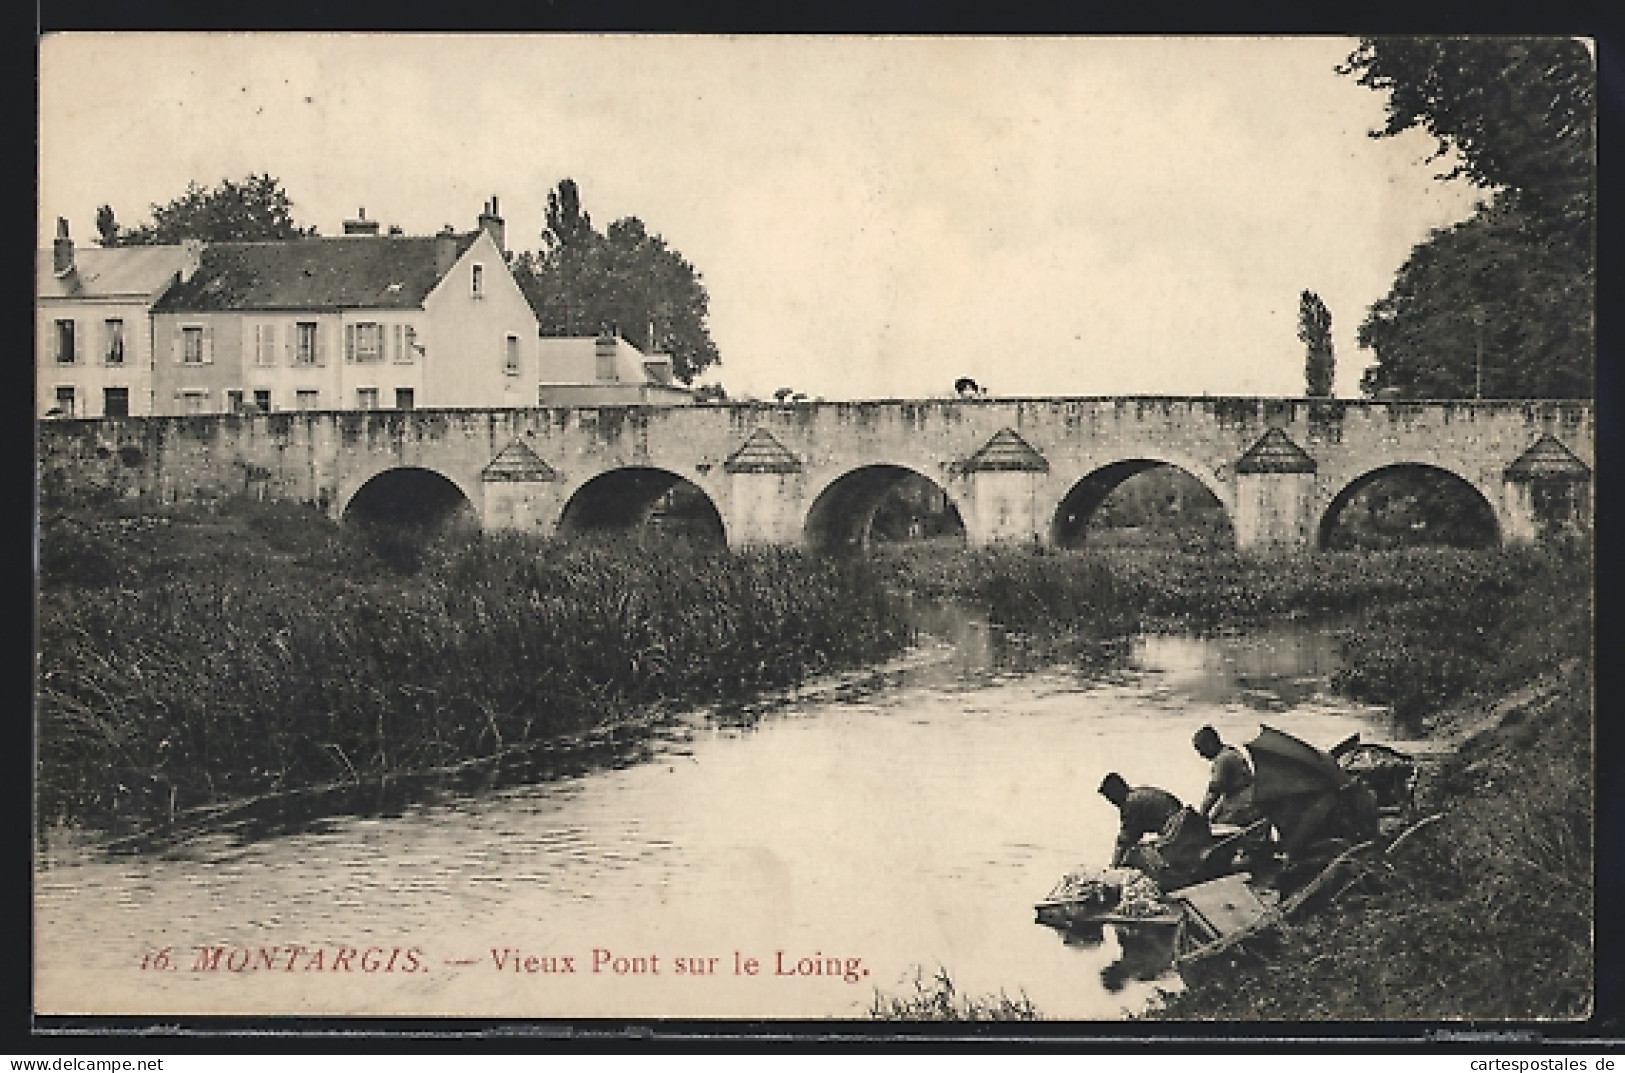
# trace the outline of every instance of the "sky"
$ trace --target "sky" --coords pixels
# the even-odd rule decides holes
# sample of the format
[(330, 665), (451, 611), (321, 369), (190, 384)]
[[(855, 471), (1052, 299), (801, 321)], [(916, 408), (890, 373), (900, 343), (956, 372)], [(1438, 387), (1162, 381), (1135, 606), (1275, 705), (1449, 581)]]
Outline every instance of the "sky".
[(769, 397), (781, 386), (827, 399), (945, 397), (962, 375), (997, 395), (1303, 394), (1305, 345), (1296, 338), (1299, 292), (1314, 290), (1332, 310), (1339, 396), (1352, 397), (1372, 354), (1357, 347), (1357, 327), (1418, 241), (1466, 216), (1485, 192), (1437, 177), (1449, 168), (1421, 133), (1376, 140), (1385, 98), (1334, 71), (1357, 43), (1351, 38), (949, 38), (113, 33), (47, 36), (40, 44), (40, 242), (64, 216), (77, 242), (94, 242), (96, 206), (111, 203), (121, 224), (136, 225), (187, 187), (268, 172), (293, 199), (295, 219), (334, 236), (357, 211), (413, 234), (472, 227), (486, 200), (498, 196), (510, 249), (539, 248), (547, 191), (573, 177), (596, 226), (635, 215), (697, 268), (710, 295), (710, 330), (724, 361), (700, 380), (722, 383), (731, 397)]

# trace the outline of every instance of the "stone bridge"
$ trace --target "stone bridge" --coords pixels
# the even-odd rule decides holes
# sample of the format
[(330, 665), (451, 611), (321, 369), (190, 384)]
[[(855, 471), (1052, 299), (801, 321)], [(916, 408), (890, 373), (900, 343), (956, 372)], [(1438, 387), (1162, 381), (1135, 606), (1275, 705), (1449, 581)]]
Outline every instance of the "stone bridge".
[(1366, 483), (1398, 467), (1426, 469), (1472, 489), (1493, 514), (1501, 542), (1531, 542), (1555, 511), (1567, 526), (1589, 530), (1595, 407), (1580, 401), (1382, 402), (1256, 398), (1121, 397), (707, 405), (691, 407), (333, 412), (46, 422), (39, 431), (42, 488), (75, 487), (162, 503), (245, 495), (310, 502), (340, 519), (383, 504), (398, 515), (448, 502), (473, 513), (484, 527), (549, 533), (638, 523), (681, 481), (691, 482), (707, 499), (728, 545), (862, 543), (882, 495), (910, 472), (931, 480), (956, 512), (970, 544), (1013, 541), (1065, 546), (1077, 542), (1091, 513), (1121, 481), (1158, 463), (1176, 466), (1201, 482), (1227, 511), (1239, 547), (1321, 547), (1341, 506)]

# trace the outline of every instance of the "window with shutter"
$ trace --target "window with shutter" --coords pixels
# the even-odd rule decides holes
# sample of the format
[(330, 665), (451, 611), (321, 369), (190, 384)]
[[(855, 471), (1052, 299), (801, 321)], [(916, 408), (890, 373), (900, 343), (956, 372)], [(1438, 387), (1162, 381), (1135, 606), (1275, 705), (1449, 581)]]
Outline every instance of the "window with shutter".
[(375, 322), (361, 322), (351, 326), (353, 360), (360, 362), (375, 362), (382, 360), (382, 326)]
[(201, 325), (186, 325), (181, 327), (182, 349), (182, 362), (188, 364), (202, 364), (204, 360), (204, 331)]
[(276, 364), (276, 350), (277, 328), (276, 324), (261, 324), (256, 327), (256, 334), (255, 343), (257, 364), (263, 366), (272, 366)]
[(303, 365), (314, 365), (318, 363), (317, 334), (317, 324), (313, 322), (299, 322), (295, 325), (296, 333), (295, 355), (297, 363)]
[(75, 348), (75, 322), (71, 319), (60, 319), (55, 322), (56, 328), (56, 362), (63, 364), (72, 364), (76, 361)]
[(122, 365), (124, 361), (125, 349), (124, 322), (120, 318), (108, 318), (105, 322), (105, 331), (106, 339), (105, 360), (108, 365)]

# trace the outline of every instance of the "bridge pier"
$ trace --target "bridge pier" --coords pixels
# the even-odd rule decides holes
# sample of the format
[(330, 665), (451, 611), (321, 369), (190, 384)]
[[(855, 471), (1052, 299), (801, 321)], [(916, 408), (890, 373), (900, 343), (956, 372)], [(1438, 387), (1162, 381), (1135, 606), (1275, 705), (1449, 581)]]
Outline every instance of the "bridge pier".
[(1236, 482), (1236, 501), (1232, 524), (1238, 550), (1264, 549), (1301, 550), (1313, 547), (1314, 518), (1312, 512), (1314, 477), (1313, 473), (1239, 473)]
[(1050, 518), (1042, 508), (1040, 492), (1044, 473), (1023, 470), (981, 470), (969, 474), (966, 479), (968, 487), (964, 500), (969, 508), (962, 517), (967, 545), (978, 546), (1002, 543), (1048, 543)]
[(794, 470), (738, 470), (729, 475), (730, 490), (724, 520), (729, 547), (740, 547), (776, 544), (795, 545), (803, 542), (800, 521), (805, 479), (798, 468)]
[(1250, 447), (1235, 464), (1235, 506), (1232, 523), (1238, 548), (1245, 550), (1270, 548), (1296, 550), (1314, 547), (1315, 520), (1312, 509), (1317, 462), (1279, 427), (1271, 428)]

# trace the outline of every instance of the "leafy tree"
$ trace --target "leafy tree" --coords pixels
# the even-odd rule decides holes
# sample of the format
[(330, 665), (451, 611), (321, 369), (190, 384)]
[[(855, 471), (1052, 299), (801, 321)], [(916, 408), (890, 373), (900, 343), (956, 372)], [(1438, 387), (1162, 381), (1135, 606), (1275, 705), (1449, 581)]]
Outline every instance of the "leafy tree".
[(515, 272), (537, 312), (544, 334), (573, 335), (599, 331), (614, 332), (638, 346), (672, 355), (674, 376), (688, 384), (703, 370), (721, 362), (707, 325), (709, 299), (698, 272), (658, 234), (650, 233), (642, 221), (630, 216), (612, 223), (600, 234), (582, 207), (577, 184), (565, 178), (548, 196), (542, 251), (515, 259)]
[(1564, 38), (1365, 38), (1338, 71), (1356, 76), (1359, 84), (1388, 93), (1386, 125), (1371, 135), (1388, 138), (1413, 128), (1421, 128), (1436, 140), (1435, 160), (1454, 149), (1460, 161), (1447, 177), (1463, 176), (1481, 187), (1513, 189), (1524, 211), (1569, 217), (1572, 226), (1589, 227), (1593, 188), (1595, 91), (1594, 62), (1590, 49), (1579, 40)]
[(1335, 360), (1331, 330), (1331, 314), (1323, 300), (1312, 291), (1304, 290), (1300, 297), (1298, 337), (1306, 346), (1306, 396), (1311, 397), (1331, 397), (1335, 370)]
[[(316, 235), (315, 227), (301, 227), (292, 216), (292, 202), (277, 179), (266, 174), (249, 176), (239, 183), (226, 178), (216, 187), (208, 190), (192, 182), (181, 196), (164, 205), (152, 205), (152, 222), (115, 231), (117, 245), (173, 244), (189, 238), (210, 241), (246, 241), (291, 239)], [(106, 224), (115, 227), (111, 206), (106, 206)], [(98, 231), (102, 230), (103, 216), (98, 210)]]
[(1417, 247), (1400, 270), (1390, 293), (1374, 304), (1359, 331), (1359, 342), (1377, 353), (1379, 361), (1364, 372), (1360, 386), (1368, 395), (1391, 389), (1409, 397), (1589, 397), (1594, 389), (1591, 273), (1578, 271), (1573, 245), (1531, 221), (1504, 195), (1461, 224), (1439, 231)]
[(99, 244), (106, 249), (119, 245), (119, 228), (113, 210), (110, 205), (104, 204), (98, 207), (96, 215), (96, 226), (99, 237)]
[(1482, 367), (1483, 394), (1494, 396), (1588, 396), (1593, 392), (1595, 83), (1593, 59), (1583, 42), (1564, 39), (1490, 38), (1367, 38), (1338, 70), (1387, 95), (1387, 123), (1372, 136), (1390, 137), (1416, 127), (1435, 138), (1437, 159), (1453, 151), (1460, 162), (1445, 177), (1461, 177), (1495, 192), (1468, 221), (1433, 233), (1400, 269), (1392, 291), (1373, 306), (1360, 330), (1360, 343), (1376, 352), (1377, 363), (1362, 376), (1362, 389), (1416, 396), (1472, 395)]
[(571, 179), (565, 178), (547, 196), (546, 227), (543, 233), (543, 240), (549, 250), (565, 247), (585, 247), (597, 237), (593, 230), (590, 215), (581, 210), (578, 185)]

